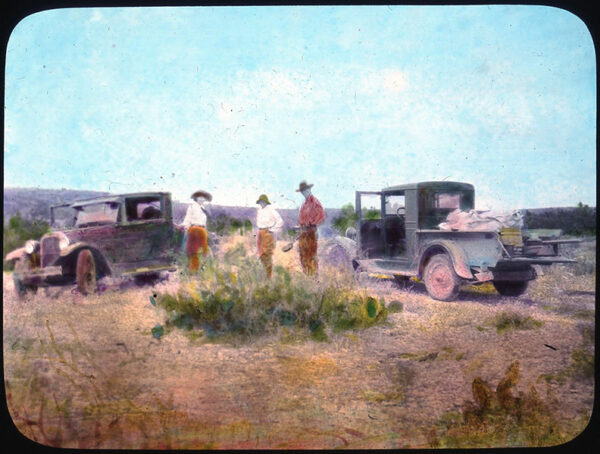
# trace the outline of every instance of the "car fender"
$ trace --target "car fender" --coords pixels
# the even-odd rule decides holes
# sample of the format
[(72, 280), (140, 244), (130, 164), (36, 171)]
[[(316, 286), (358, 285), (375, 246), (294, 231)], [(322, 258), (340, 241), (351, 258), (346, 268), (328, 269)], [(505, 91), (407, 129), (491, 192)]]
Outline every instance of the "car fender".
[(449, 240), (438, 240), (436, 241), (430, 242), (423, 246), (422, 250), (419, 255), (419, 276), (422, 276), (425, 263), (426, 260), (431, 256), (441, 252), (448, 254), (451, 259), (456, 274), (460, 277), (466, 279), (473, 279), (474, 277), (468, 264), (468, 259), (463, 249), (453, 241)]
[(6, 261), (16, 260), (21, 258), (27, 255), (26, 250), (25, 252), (25, 247), (21, 247), (21, 248), (16, 249), (7, 254), (5, 258)]
[(101, 252), (93, 246), (85, 242), (79, 242), (72, 244), (61, 250), (59, 258), (56, 263), (58, 266), (66, 263), (72, 259), (75, 260), (79, 252), (83, 249), (89, 249), (92, 253), (96, 262), (99, 266), (99, 270), (101, 274), (106, 275), (112, 274), (112, 270), (109, 263)]

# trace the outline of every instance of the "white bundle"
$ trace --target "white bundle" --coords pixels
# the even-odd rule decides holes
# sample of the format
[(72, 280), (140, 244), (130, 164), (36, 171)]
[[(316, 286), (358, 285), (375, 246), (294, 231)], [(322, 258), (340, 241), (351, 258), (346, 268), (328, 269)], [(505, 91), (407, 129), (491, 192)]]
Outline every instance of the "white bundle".
[(523, 226), (523, 216), (521, 212), (516, 210), (509, 213), (505, 212), (481, 211), (471, 210), (467, 211), (463, 211), (456, 209), (448, 214), (446, 221), (441, 223), (438, 227), (442, 230), (475, 231), (498, 231), (504, 227), (517, 228), (521, 229)]

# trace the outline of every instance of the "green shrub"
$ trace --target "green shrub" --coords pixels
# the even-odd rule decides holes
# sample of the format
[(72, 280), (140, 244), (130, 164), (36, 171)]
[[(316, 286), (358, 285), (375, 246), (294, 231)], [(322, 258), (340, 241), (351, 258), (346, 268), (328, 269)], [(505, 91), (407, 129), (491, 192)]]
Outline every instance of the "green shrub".
[(356, 229), (358, 218), (354, 206), (350, 203), (342, 206), (340, 215), (332, 220), (332, 226), (341, 234), (339, 235), (344, 235), (347, 229), (351, 227)]
[(245, 233), (252, 230), (252, 222), (248, 219), (239, 219), (223, 213), (214, 217), (208, 218), (207, 225), (207, 230), (213, 232), (219, 235), (232, 235), (240, 232)]
[(502, 312), (490, 320), (491, 325), (495, 326), (499, 335), (500, 334), (510, 329), (519, 330), (523, 330), (539, 328), (543, 325), (543, 322), (534, 319), (530, 316), (524, 317), (520, 314), (515, 312)]
[[(38, 240), (45, 234), (50, 232), (50, 226), (46, 221), (40, 220), (29, 221), (21, 217), (20, 212), (9, 219), (8, 224), (5, 223), (3, 233), (3, 247), (4, 255), (18, 248), (23, 246), (26, 241), (31, 239)], [(6, 271), (11, 271), (15, 263), (11, 262), (3, 261), (3, 269)]]
[(178, 291), (174, 294), (168, 293), (157, 295), (156, 302), (169, 315), (165, 325), (188, 329), (203, 329), (208, 339), (228, 335), (253, 336), (276, 332), (281, 327), (308, 329), (312, 338), (316, 340), (327, 340), (326, 331), (339, 331), (367, 327), (385, 320), (388, 316), (384, 301), (368, 296), (364, 290), (359, 289), (350, 277), (332, 270), (325, 278), (325, 271), (321, 271), (321, 279), (310, 278), (299, 272), (291, 272), (280, 266), (275, 266), (272, 279), (266, 279), (263, 266), (255, 257), (248, 257), (240, 250), (217, 263), (213, 258), (206, 258), (197, 275), (183, 281)]

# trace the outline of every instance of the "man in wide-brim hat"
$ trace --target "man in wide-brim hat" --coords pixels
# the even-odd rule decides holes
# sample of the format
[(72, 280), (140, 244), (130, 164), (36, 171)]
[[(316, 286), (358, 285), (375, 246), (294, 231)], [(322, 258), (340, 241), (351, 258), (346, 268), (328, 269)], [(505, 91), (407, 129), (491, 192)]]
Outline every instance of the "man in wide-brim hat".
[(265, 267), (267, 277), (271, 279), (273, 264), (273, 256), (275, 248), (275, 236), (281, 229), (283, 225), (283, 220), (279, 214), (271, 204), (266, 194), (261, 194), (256, 202), (258, 206), (257, 211), (256, 226), (258, 230), (257, 239), (258, 254), (261, 261)]
[(186, 254), (188, 258), (188, 268), (191, 273), (195, 273), (199, 267), (199, 262), (198, 253), (201, 248), (203, 256), (209, 255), (210, 251), (208, 244), (208, 236), (206, 228), (207, 220), (207, 213), (205, 207), (206, 203), (212, 200), (212, 195), (206, 191), (200, 190), (193, 193), (191, 197), (194, 201), (188, 208), (184, 219), (182, 225), (186, 230)]
[(303, 180), (299, 185), (299, 187), (295, 192), (301, 192), (305, 200), (300, 210), (298, 222), (301, 228), (298, 240), (300, 260), (304, 273), (308, 275), (312, 275), (316, 274), (318, 267), (317, 255), (318, 245), (317, 227), (326, 219), (326, 213), (318, 199), (311, 193), (312, 184), (308, 184)]

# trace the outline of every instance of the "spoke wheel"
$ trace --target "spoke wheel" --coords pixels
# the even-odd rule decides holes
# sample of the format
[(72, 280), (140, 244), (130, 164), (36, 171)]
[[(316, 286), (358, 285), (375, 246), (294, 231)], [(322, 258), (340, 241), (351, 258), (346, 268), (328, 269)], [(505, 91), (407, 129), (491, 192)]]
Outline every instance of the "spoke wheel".
[(80, 293), (84, 295), (87, 295), (94, 292), (96, 288), (96, 267), (94, 258), (90, 250), (86, 249), (80, 251), (77, 260), (76, 278), (77, 282), (77, 287)]
[(457, 297), (460, 290), (460, 279), (456, 274), (450, 259), (446, 254), (439, 254), (432, 257), (426, 265), (424, 273), (424, 280), (427, 291), (432, 298), (443, 301), (452, 301)]

